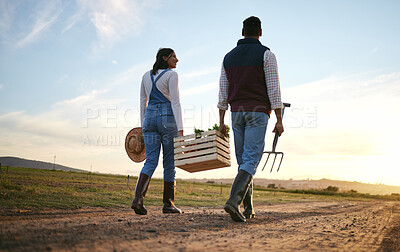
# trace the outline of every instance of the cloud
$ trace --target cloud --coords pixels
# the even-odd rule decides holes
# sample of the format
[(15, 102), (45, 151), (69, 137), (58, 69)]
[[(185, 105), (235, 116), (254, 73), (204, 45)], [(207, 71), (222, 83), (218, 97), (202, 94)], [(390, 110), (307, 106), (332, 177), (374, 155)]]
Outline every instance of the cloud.
[(0, 19), (0, 30), (3, 31), (7, 30), (9, 27), (12, 21), (12, 17), (17, 5), (15, 2), (11, 1), (5, 2), (7, 1), (1, 1), (0, 4), (0, 14), (1, 12)]
[(69, 24), (66, 29), (69, 29), (78, 22), (82, 15), (87, 15), (96, 30), (98, 42), (94, 48), (94, 50), (100, 50), (112, 46), (127, 36), (134, 36), (139, 34), (146, 19), (146, 15), (150, 9), (160, 5), (160, 1), (156, 0), (152, 1), (145, 1), (117, 0), (113, 1), (105, 0), (92, 1), (88, 0), (78, 0), (79, 10), (70, 20)]
[[(290, 110), (304, 110), (311, 107), (315, 110), (318, 117), (318, 126), (326, 127), (330, 129), (355, 128), (371, 129), (379, 126), (379, 122), (371, 118), (380, 118), (384, 120), (394, 112), (389, 108), (398, 104), (398, 98), (400, 95), (400, 73), (391, 73), (374, 76), (370, 74), (365, 74), (341, 76), (334, 76), (318, 81), (286, 89), (282, 92), (285, 101), (292, 101), (294, 107)], [(396, 110), (395, 115), (400, 113)], [(340, 117), (340, 121), (335, 119)], [(364, 124), (360, 125), (362, 121)]]
[[(118, 111), (119, 107), (117, 107), (123, 103), (124, 99), (115, 99), (106, 97), (109, 90), (95, 90), (71, 99), (61, 101), (56, 103), (47, 111), (37, 114), (32, 115), (24, 111), (18, 111), (0, 115), (0, 127), (6, 131), (15, 133), (19, 132), (24, 134), (29, 133), (35, 136), (45, 138), (56, 138), (74, 142), (82, 139), (82, 133), (87, 131), (88, 127), (82, 127), (83, 121), (90, 120), (90, 125), (94, 131), (102, 131), (106, 132), (116, 127), (110, 125), (122, 124), (117, 122), (117, 119), (111, 119), (120, 116), (116, 113), (123, 114), (125, 111)], [(88, 111), (92, 111), (90, 115)]]
[(107, 82), (107, 88), (124, 85), (130, 85), (133, 83), (138, 83), (137, 90), (139, 90), (139, 86), (141, 79), (141, 78), (145, 72), (149, 70), (149, 66), (151, 63), (150, 61), (146, 61), (139, 64), (137, 64), (131, 67), (126, 70), (119, 73), (109, 82)]
[[(87, 11), (84, 7), (80, 5), (77, 12), (73, 15), (68, 18), (66, 22), (67, 25), (65, 27), (62, 31), (61, 33), (63, 34), (68, 31), (75, 25), (81, 21), (85, 19), (85, 14)], [(79, 5), (79, 2), (78, 3)]]
[(193, 95), (196, 95), (207, 92), (211, 90), (219, 88), (218, 87), (218, 83), (216, 82), (213, 82), (205, 84), (202, 85), (187, 89), (181, 91), (180, 93), (181, 97), (185, 97)]
[(70, 129), (73, 128), (73, 125), (68, 118), (62, 118), (61, 115), (56, 117), (54, 111), (49, 112), (38, 115), (30, 115), (22, 111), (17, 111), (19, 112), (14, 112), (3, 115), (0, 116), (1, 128), (7, 132), (12, 132), (14, 133), (19, 132), (33, 136), (33, 140), (37, 137), (49, 138), (48, 137), (59, 139), (75, 139), (80, 136), (77, 133), (78, 132)]
[(14, 19), (15, 11), (17, 8), (19, 4), (17, 1), (0, 1), (0, 39), (1, 39), (3, 43), (10, 44), (14, 44), (15, 42), (10, 35), (10, 33), (14, 30), (12, 29), (11, 29)]
[[(136, 0), (100, 0), (96, 1), (86, 0), (76, 0), (77, 11), (66, 20), (64, 29), (60, 32), (63, 34), (68, 31), (77, 24), (88, 21), (92, 24), (96, 32), (97, 40), (94, 44), (93, 48), (94, 52), (111, 47), (123, 39), (128, 36), (136, 36), (140, 33), (150, 10), (160, 7), (161, 1), (157, 0), (142, 1)], [(42, 0), (29, 3), (30, 12), (30, 16), (24, 17), (24, 20), (14, 20), (17, 18), (16, 11), (25, 7), (21, 2), (5, 1), (0, 1), (0, 28), (3, 40), (14, 40), (13, 43), (19, 48), (23, 47), (39, 39), (41, 35), (47, 31), (58, 21), (60, 16), (63, 12), (63, 5), (61, 0), (47, 1)], [(19, 33), (16, 40), (16, 32)]]
[(17, 111), (2, 115), (0, 115), (0, 123), (3, 130), (17, 134), (19, 132), (25, 134), (29, 133), (33, 136), (42, 138), (63, 139), (69, 141), (76, 141), (77, 139), (81, 140), (80, 121), (81, 121), (84, 108), (90, 107), (107, 106), (115, 105), (117, 101), (110, 101), (101, 98), (101, 95), (107, 93), (107, 90), (94, 90), (88, 93), (69, 100), (61, 101), (55, 104), (47, 111), (33, 115), (23, 111)]
[(209, 75), (214, 74), (219, 74), (220, 72), (220, 66), (212, 67), (211, 67), (203, 69), (198, 70), (191, 72), (181, 74), (180, 77), (183, 79), (198, 78)]
[(110, 90), (104, 89), (106, 90), (93, 90), (87, 93), (68, 100), (64, 100), (55, 104), (56, 107), (70, 106), (75, 107), (80, 107), (89, 105), (94, 103), (100, 94), (104, 94), (108, 92)]
[[(386, 166), (380, 168), (391, 174), (394, 163), (390, 164), (384, 160), (394, 160), (394, 155), (392, 149), (396, 148), (397, 142), (400, 137), (398, 130), (400, 126), (400, 112), (394, 109), (400, 106), (400, 73), (395, 73), (376, 75), (366, 73), (356, 75), (334, 76), (314, 82), (281, 90), (285, 101), (291, 103), (292, 107), (286, 109), (284, 117), (285, 131), (279, 145), (279, 149), (290, 154), (287, 161), (291, 163), (293, 170), (297, 167), (315, 169), (320, 171), (319, 175), (332, 169), (337, 169), (336, 174), (343, 169), (352, 167), (349, 173), (355, 176), (363, 170), (368, 170), (372, 164), (380, 163), (376, 160), (385, 161)], [(273, 119), (268, 125), (274, 125)], [(375, 171), (371, 168), (371, 177)]]
[(61, 1), (45, 1), (40, 3), (37, 7), (40, 10), (36, 12), (34, 17), (31, 22), (33, 25), (29, 32), (20, 39), (16, 44), (17, 47), (23, 47), (26, 45), (31, 43), (36, 40), (39, 36), (53, 25), (58, 18), (62, 12)]
[[(25, 111), (17, 111), (0, 115), (0, 130), (2, 134), (0, 141), (0, 154), (19, 156), (39, 160), (43, 160), (57, 154), (57, 161), (65, 165), (86, 169), (93, 163), (94, 170), (104, 172), (110, 172), (109, 167), (113, 167), (113, 163), (118, 160), (119, 165), (125, 163), (125, 167), (129, 166), (130, 162), (125, 153), (124, 148), (125, 135), (130, 129), (138, 124), (139, 111), (134, 109), (128, 109), (124, 107), (124, 100), (110, 97), (109, 89), (91, 91), (71, 99), (60, 101), (51, 106), (49, 110), (36, 114), (31, 114)], [(119, 172), (115, 168), (113, 172)]]
[[(183, 84), (184, 87), (191, 86), (190, 88), (184, 88), (180, 87), (180, 93), (181, 97), (185, 97), (193, 95), (200, 94), (207, 92), (211, 90), (219, 88), (219, 83), (216, 81), (211, 81), (207, 83), (207, 80), (215, 80), (215, 76), (219, 74), (220, 70), (218, 67), (207, 67), (209, 68), (197, 69), (191, 72), (187, 72), (183, 71), (183, 73), (179, 75), (179, 82)], [(217, 94), (215, 91), (215, 95)]]

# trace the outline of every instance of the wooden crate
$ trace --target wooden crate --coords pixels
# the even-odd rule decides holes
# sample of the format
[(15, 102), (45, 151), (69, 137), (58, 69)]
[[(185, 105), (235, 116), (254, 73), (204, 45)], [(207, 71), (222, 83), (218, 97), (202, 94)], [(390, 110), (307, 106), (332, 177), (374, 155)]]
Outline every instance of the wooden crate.
[(207, 131), (200, 134), (195, 134), (174, 138), (174, 152), (175, 166), (191, 173), (230, 166), (230, 160), (229, 139), (216, 130), (210, 130), (212, 131)]

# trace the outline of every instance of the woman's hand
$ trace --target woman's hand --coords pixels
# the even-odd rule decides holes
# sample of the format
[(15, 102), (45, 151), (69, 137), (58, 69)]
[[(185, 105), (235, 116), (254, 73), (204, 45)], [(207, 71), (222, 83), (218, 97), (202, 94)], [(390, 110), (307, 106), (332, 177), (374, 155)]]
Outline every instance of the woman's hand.
[(178, 133), (179, 136), (183, 136), (183, 130), (179, 130)]

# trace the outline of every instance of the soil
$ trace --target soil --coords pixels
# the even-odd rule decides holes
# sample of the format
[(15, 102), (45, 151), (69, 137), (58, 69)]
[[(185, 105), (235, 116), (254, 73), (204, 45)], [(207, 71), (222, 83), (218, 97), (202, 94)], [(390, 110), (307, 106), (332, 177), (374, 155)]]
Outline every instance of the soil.
[(138, 216), (131, 209), (125, 208), (112, 209), (108, 208), (89, 208), (73, 210), (14, 210), (0, 209), (0, 251), (295, 251), (400, 251), (400, 202), (374, 201), (340, 202), (307, 202), (256, 206), (256, 217), (244, 223), (233, 222), (228, 214), (221, 208), (181, 207), (186, 213), (179, 215), (161, 213), (161, 207), (149, 206), (147, 216)]

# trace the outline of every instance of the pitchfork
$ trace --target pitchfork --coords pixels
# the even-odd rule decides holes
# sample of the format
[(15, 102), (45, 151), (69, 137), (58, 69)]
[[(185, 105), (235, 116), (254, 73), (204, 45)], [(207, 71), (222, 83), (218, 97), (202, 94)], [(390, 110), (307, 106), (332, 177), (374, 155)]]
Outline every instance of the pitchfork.
[[(266, 153), (268, 154), (266, 161), (263, 167), (262, 171), (264, 171), (268, 161), (271, 154), (275, 154), (272, 166), (270, 172), (273, 170), (276, 159), (278, 155), (281, 155), (281, 157), (277, 171), (278, 172), (280, 168), (284, 155), (284, 153), (282, 152), (277, 152), (275, 151), (279, 136), (279, 133), (277, 132), (276, 131), (275, 136), (273, 141), (272, 150), (273, 151), (264, 151), (263, 154)], [(285, 108), (288, 107), (292, 106), (291, 105), (290, 103), (283, 103), (284, 106), (282, 110), (282, 116), (283, 118)]]

